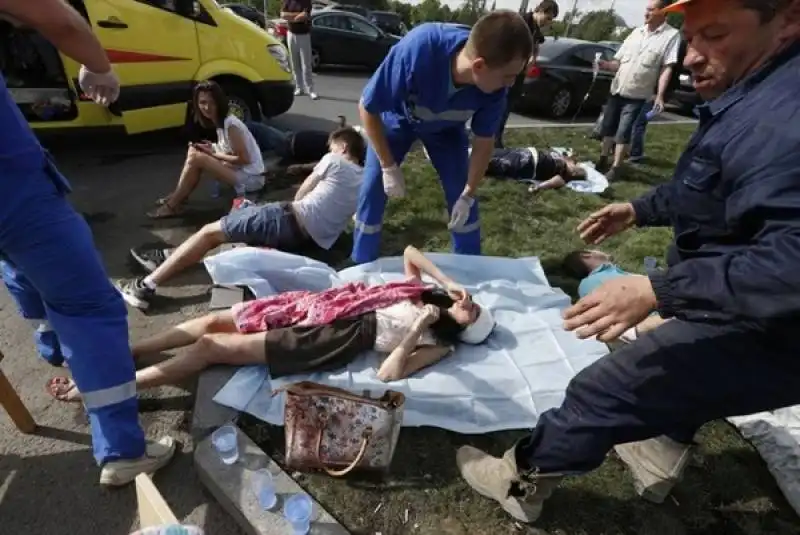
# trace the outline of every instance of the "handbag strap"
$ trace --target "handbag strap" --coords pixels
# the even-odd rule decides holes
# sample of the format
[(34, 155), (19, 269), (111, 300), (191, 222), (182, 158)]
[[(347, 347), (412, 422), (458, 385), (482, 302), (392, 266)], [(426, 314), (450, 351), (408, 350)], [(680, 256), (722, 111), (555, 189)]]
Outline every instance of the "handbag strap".
[(333, 470), (325, 466), (322, 462), (320, 456), (320, 452), (323, 436), (327, 426), (327, 419), (326, 419), (320, 429), (318, 436), (316, 447), (316, 457), (325, 472), (334, 477), (341, 477), (351, 472), (362, 461), (366, 454), (367, 447), (372, 436), (373, 431), (371, 427), (367, 427), (364, 431), (360, 448), (354, 460), (346, 467), (340, 470)]

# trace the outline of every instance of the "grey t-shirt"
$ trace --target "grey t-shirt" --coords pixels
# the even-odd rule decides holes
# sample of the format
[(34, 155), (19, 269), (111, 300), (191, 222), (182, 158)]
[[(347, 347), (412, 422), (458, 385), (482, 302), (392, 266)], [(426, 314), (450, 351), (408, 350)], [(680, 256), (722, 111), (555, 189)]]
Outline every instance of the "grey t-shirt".
[(340, 155), (327, 153), (315, 167), (313, 173), (321, 178), (313, 190), (302, 199), (293, 203), (295, 213), (303, 226), (315, 242), (324, 249), (329, 249), (345, 229), (356, 211), (360, 188), (363, 178), (363, 168)]

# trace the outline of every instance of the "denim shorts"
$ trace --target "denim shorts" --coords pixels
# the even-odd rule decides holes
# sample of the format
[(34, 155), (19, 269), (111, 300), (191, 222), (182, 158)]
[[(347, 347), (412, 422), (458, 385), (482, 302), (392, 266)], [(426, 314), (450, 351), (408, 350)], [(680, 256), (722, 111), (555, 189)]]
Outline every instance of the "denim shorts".
[(603, 118), (600, 130), (602, 137), (614, 137), (615, 143), (625, 145), (630, 143), (633, 127), (645, 102), (645, 100), (627, 98), (619, 95), (611, 95), (608, 99), (603, 112)]
[(222, 230), (228, 242), (288, 250), (300, 248), (309, 241), (309, 237), (301, 228), (289, 203), (270, 203), (262, 205), (253, 205), (235, 209), (220, 220)]

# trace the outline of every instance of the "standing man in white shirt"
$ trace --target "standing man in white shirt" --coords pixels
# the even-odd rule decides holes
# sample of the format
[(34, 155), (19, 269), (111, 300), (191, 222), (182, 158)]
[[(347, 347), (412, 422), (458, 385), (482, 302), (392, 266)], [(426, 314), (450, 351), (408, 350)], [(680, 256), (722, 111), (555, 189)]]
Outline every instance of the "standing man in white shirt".
[(602, 143), (601, 156), (597, 167), (601, 170), (608, 169), (608, 158), (613, 155), (612, 165), (607, 174), (607, 179), (612, 180), (624, 159), (630, 143), (633, 126), (642, 108), (653, 93), (653, 88), (658, 87), (652, 109), (659, 113), (664, 109), (664, 97), (670, 81), (673, 66), (677, 63), (679, 36), (679, 31), (668, 25), (662, 9), (670, 4), (670, 0), (649, 0), (645, 14), (645, 25), (634, 29), (617, 52), (614, 60), (600, 62), (600, 69), (617, 71), (611, 86), (611, 93), (606, 104), (601, 127)]

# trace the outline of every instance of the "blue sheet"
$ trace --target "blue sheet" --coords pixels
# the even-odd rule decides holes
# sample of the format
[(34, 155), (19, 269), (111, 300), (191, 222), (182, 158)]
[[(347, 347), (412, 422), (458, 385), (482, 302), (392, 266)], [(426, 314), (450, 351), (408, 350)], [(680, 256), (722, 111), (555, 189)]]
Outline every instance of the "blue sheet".
[[(340, 372), (271, 379), (265, 366), (244, 367), (214, 396), (216, 402), (251, 414), (269, 423), (280, 425), (283, 421), (283, 395), (271, 398), (271, 389), (300, 380), (310, 380), (359, 392), (370, 390), (376, 396), (388, 388), (403, 392), (407, 397), (404, 426), (430, 425), (464, 433), (477, 433), (533, 427), (542, 412), (561, 403), (568, 381), (581, 369), (608, 352), (605, 345), (593, 340), (581, 340), (561, 328), (561, 310), (570, 305), (569, 297), (559, 289), (551, 288), (537, 258), (533, 257), (516, 259), (429, 253), (429, 258), (472, 293), (477, 301), (492, 310), (499, 325), (486, 344), (479, 346), (460, 345), (454, 354), (432, 367), (404, 380), (388, 384), (379, 381), (375, 375), (381, 360), (378, 354), (370, 352)], [(335, 272), (327, 265), (307, 258), (271, 250), (239, 248), (208, 258), (205, 264), (215, 284), (247, 284), (257, 296), (294, 289), (319, 289), (358, 279), (373, 284), (403, 278), (402, 258), (389, 258)]]

